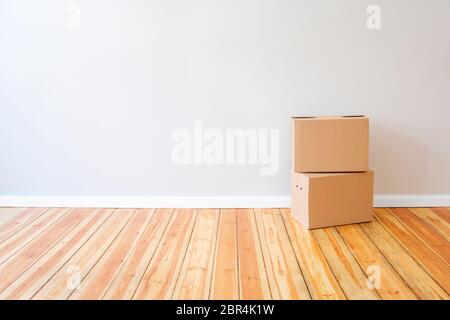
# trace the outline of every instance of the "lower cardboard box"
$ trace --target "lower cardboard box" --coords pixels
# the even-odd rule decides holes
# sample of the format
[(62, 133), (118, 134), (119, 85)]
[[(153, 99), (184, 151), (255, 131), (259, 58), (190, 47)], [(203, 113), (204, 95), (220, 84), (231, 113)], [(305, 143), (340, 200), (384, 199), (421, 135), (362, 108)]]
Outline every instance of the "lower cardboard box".
[(373, 171), (365, 171), (367, 172), (349, 173), (292, 173), (291, 200), (291, 207), (292, 216), (298, 220), (304, 228), (311, 229), (371, 221), (373, 212), (373, 187), (374, 175)]

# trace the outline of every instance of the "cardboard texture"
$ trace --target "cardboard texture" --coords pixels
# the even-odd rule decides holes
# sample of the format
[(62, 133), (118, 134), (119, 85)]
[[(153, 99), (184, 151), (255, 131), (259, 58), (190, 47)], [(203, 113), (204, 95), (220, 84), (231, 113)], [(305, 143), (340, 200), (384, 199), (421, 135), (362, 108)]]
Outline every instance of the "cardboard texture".
[(333, 117), (293, 117), (294, 167), (294, 172), (361, 172), (369, 170), (368, 163), (368, 148), (369, 124), (368, 117), (364, 116), (335, 116)]
[(292, 184), (291, 188), (292, 194), (292, 214), (306, 229), (311, 229), (355, 223), (367, 222), (372, 220), (373, 202), (373, 189), (374, 173), (370, 171), (358, 173), (292, 173)]

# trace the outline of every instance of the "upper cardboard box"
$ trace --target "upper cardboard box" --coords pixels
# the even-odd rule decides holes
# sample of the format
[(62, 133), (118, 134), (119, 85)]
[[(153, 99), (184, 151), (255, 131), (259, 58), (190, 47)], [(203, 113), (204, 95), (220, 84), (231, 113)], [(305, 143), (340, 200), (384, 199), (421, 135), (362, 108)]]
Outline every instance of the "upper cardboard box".
[(356, 115), (354, 116), (307, 117), (292, 117), (293, 121), (294, 162), (293, 164), (295, 172), (359, 172), (368, 170), (368, 151), (369, 121), (368, 117)]

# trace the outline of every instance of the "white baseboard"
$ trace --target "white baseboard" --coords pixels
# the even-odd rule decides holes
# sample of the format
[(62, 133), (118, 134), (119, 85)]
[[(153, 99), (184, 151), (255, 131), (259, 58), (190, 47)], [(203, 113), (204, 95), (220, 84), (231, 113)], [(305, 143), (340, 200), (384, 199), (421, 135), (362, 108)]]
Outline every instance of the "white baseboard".
[[(89, 207), (112, 208), (290, 208), (290, 196), (232, 197), (142, 197), (98, 196), (4, 196), (0, 196), (0, 207)], [(374, 207), (431, 207), (450, 206), (450, 195), (376, 195), (374, 199)]]
[(374, 206), (377, 207), (443, 207), (450, 206), (450, 195), (375, 195), (374, 200)]

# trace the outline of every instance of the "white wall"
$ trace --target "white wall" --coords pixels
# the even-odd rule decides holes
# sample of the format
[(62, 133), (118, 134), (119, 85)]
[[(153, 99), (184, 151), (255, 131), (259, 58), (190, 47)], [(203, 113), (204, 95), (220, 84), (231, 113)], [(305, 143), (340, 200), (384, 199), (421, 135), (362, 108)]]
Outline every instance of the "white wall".
[[(376, 173), (376, 194), (381, 195), (450, 195), (450, 0), (398, 0), (394, 1), (336, 0), (164, 0), (39, 0), (0, 0), (0, 196), (45, 196), (284, 196), (289, 194), (290, 152), (290, 116), (308, 114), (368, 114), (371, 119), (370, 165)], [(255, 165), (176, 165), (171, 162), (171, 133), (178, 128), (192, 128), (193, 120), (201, 120), (204, 126), (218, 129), (233, 128), (280, 129), (280, 169), (278, 175), (262, 176)], [(378, 32), (366, 28), (366, 9), (370, 4), (380, 5), (382, 12), (382, 28)], [(80, 6), (81, 30), (68, 30), (66, 8), (71, 5)]]

